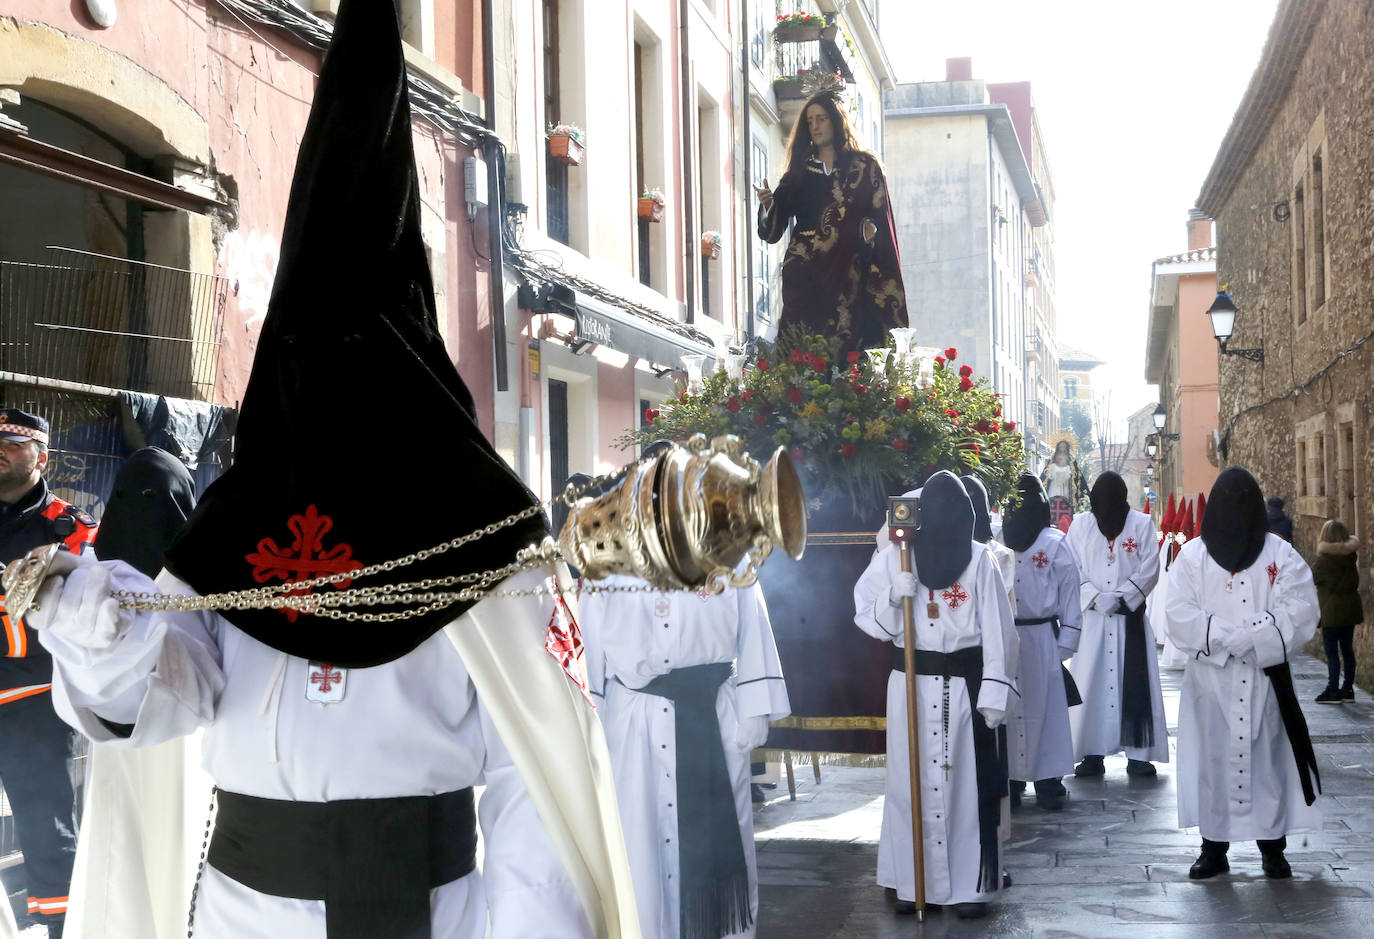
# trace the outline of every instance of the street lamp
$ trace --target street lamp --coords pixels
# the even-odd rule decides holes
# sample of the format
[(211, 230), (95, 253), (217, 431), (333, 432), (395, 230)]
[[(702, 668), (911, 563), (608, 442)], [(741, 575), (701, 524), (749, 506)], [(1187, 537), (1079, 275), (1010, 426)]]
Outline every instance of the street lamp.
[(1252, 349), (1228, 349), (1227, 344), (1233, 333), (1237, 310), (1227, 291), (1223, 289), (1217, 293), (1216, 298), (1206, 312), (1210, 319), (1214, 335), (1218, 342), (1221, 355), (1237, 355), (1261, 363), (1264, 358), (1262, 346)]
[(1155, 469), (1152, 463), (1147, 465), (1146, 472), (1146, 476), (1147, 482), (1150, 487), (1153, 487), (1155, 476)]
[(1158, 451), (1158, 447), (1157, 438), (1153, 435), (1146, 437), (1145, 448), (1145, 452), (1150, 460), (1154, 459)]
[(1166, 433), (1163, 429), (1167, 420), (1167, 413), (1162, 404), (1157, 406), (1152, 415), (1153, 421), (1156, 428), (1158, 437), (1169, 440), (1176, 440), (1180, 439), (1180, 434), (1176, 433)]

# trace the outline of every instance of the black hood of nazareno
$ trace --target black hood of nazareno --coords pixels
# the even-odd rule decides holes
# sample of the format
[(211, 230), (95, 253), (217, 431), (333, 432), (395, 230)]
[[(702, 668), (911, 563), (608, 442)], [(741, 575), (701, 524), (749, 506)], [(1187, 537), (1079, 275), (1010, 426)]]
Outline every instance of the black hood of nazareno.
[(1118, 537), (1123, 529), (1130, 512), (1126, 485), (1121, 476), (1114, 472), (1107, 471), (1100, 474), (1094, 483), (1090, 492), (1091, 507), (1100, 531), (1110, 541)]
[(975, 514), (963, 484), (957, 476), (947, 471), (940, 471), (930, 477), (922, 487), (920, 499), (920, 524), (913, 536), (913, 551), (917, 577), (921, 584), (932, 590), (942, 590), (954, 583), (967, 567), (972, 557)]
[[(397, 559), (507, 518), (537, 502), (479, 429), (473, 398), (450, 358), (436, 320), (433, 285), (423, 242), (406, 68), (395, 3), (379, 0), (342, 0), (295, 166), (274, 285), (239, 417), (235, 462), (207, 491), (166, 558), (169, 570), (203, 594), (285, 583)], [(384, 663), (410, 651), (471, 605), (471, 601), (383, 625), (271, 610), (230, 610), (222, 614), (250, 636), (289, 654), (353, 668)], [(364, 581), (359, 586), (443, 578), (500, 568), (547, 532), (538, 512), (487, 537)], [(408, 485), (420, 465), (429, 469), (427, 484)], [(385, 605), (364, 608), (366, 613), (395, 610)]]
[(1262, 552), (1268, 530), (1265, 502), (1259, 485), (1249, 472), (1237, 465), (1225, 469), (1219, 474), (1208, 497), (1206, 512), (1202, 520), (1200, 535), (1209, 554), (1220, 566), (1231, 573), (1249, 568)]
[(1020, 499), (1019, 505), (1004, 515), (1002, 534), (1003, 543), (1016, 552), (1026, 551), (1031, 547), (1044, 529), (1051, 526), (1051, 514), (1047, 495), (1039, 478), (1029, 473), (1023, 473), (1018, 480)]

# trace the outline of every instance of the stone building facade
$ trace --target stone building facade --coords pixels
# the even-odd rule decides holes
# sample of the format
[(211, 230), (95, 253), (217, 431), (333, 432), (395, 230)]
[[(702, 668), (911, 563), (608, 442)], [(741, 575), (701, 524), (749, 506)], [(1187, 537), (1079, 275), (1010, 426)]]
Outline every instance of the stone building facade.
[[(1368, 426), (1374, 371), (1374, 229), (1369, 222), (1369, 195), (1374, 189), (1374, 157), (1366, 143), (1374, 134), (1374, 65), (1366, 51), (1374, 41), (1374, 7), (1368, 4), (1284, 0), (1279, 5), (1262, 57), (1200, 193), (1197, 207), (1217, 221), (1217, 283), (1228, 286), (1238, 311), (1231, 349), (1263, 347), (1262, 363), (1234, 355), (1220, 356), (1219, 452), (1224, 463), (1245, 465), (1268, 494), (1283, 497), (1294, 520), (1296, 546), (1311, 560), (1323, 521), (1339, 517), (1368, 545), (1374, 538), (1374, 446)], [(1374, 610), (1370, 581), (1373, 547), (1360, 551), (1365, 609)], [(1374, 663), (1374, 635), (1363, 634), (1360, 654), (1366, 676)]]

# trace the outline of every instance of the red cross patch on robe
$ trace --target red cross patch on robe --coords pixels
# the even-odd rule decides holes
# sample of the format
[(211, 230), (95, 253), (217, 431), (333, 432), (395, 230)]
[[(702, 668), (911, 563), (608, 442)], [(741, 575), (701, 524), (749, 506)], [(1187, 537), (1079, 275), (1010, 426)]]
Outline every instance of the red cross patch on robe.
[(563, 597), (555, 592), (553, 610), (546, 634), (545, 650), (557, 661), (564, 672), (577, 686), (588, 703), (595, 707), (588, 692), (580, 662), (584, 652), (584, 647), (579, 628), (571, 611)]
[(969, 596), (959, 583), (955, 582), (951, 587), (942, 592), (941, 597), (944, 599), (951, 610), (957, 609), (962, 603), (968, 600)]
[(324, 704), (340, 702), (344, 696), (347, 670), (324, 663), (309, 660), (307, 671), (306, 699), (311, 701)]
[(1269, 579), (1272, 588), (1275, 584), (1278, 572), (1278, 568), (1276, 562), (1271, 562), (1266, 569)]

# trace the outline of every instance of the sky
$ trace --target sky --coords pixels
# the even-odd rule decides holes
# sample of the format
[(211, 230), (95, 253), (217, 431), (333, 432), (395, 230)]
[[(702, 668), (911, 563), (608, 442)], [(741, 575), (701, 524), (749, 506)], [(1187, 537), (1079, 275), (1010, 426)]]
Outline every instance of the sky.
[(966, 0), (956, 3), (921, 0), (881, 0), (880, 25), (884, 37), (911, 37), (901, 42), (888, 41), (887, 52), (900, 82), (944, 80), (946, 58), (973, 57), (973, 77), (991, 82), (1030, 81), (1056, 193), (1053, 219), (1059, 340), (1108, 362), (1094, 373), (1094, 391), (1109, 390), (1115, 439), (1124, 439), (1125, 416), (1157, 398), (1157, 389), (1144, 380), (1151, 261), (1186, 250), (1186, 220), (1257, 63), (1279, 0), (1138, 0), (1132, 3), (1073, 0)]

